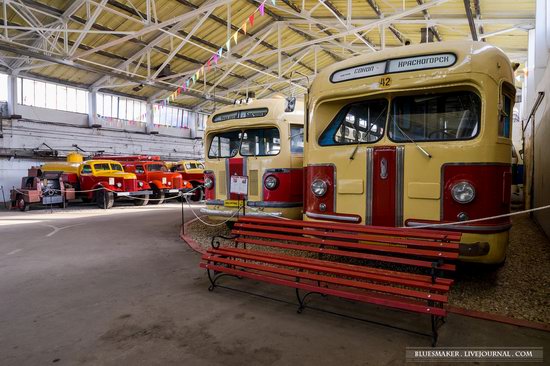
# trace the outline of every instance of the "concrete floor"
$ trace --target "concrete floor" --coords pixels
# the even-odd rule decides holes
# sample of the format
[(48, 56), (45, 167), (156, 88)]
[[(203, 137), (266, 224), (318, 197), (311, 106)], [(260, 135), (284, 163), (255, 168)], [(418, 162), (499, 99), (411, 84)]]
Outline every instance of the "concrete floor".
[[(360, 322), (310, 309), (298, 316), (295, 304), (274, 301), (221, 288), (207, 292), (208, 282), (204, 271), (198, 268), (199, 256), (179, 240), (180, 206), (172, 204), (156, 207), (135, 208), (131, 206), (102, 211), (91, 207), (51, 213), (45, 210), (28, 212), (0, 212), (0, 365), (169, 365), (400, 365), (405, 363), (405, 346), (430, 346), (427, 337), (366, 322)], [(518, 346), (545, 347), (547, 361), (550, 348), (550, 333), (454, 315), (450, 315), (441, 332), (439, 346)], [(430, 330), (427, 317), (338, 300), (316, 298), (313, 305), (424, 332)], [(229, 279), (223, 283), (242, 289), (270, 295), (294, 303), (293, 290)]]

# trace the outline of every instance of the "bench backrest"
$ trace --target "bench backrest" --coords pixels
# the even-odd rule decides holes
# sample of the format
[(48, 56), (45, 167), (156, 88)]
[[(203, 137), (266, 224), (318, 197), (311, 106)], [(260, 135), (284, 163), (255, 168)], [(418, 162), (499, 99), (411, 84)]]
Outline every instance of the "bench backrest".
[(454, 271), (457, 267), (451, 263), (458, 258), (459, 244), (461, 233), (436, 230), (366, 226), (354, 224), (336, 224), (332, 223), (245, 217), (239, 217), (231, 233), (238, 236), (236, 241), (245, 244), (274, 247), (286, 250), (298, 250), (304, 252), (341, 256), (385, 263), (395, 265), (404, 265), (428, 268), (434, 268), (445, 271)]

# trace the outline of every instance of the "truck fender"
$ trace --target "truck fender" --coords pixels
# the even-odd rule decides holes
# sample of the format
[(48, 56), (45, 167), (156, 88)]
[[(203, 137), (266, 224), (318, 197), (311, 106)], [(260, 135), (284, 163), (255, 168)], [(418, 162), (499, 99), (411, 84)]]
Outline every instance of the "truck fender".
[(164, 187), (164, 184), (162, 184), (162, 181), (158, 180), (154, 180), (150, 182), (149, 182), (152, 189), (154, 185), (155, 189), (156, 188), (160, 189)]

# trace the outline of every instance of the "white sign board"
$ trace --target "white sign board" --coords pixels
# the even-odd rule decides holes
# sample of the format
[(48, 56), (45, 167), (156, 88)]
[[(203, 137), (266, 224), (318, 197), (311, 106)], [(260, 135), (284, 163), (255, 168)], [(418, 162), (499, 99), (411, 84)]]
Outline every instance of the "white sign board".
[(407, 71), (428, 69), (437, 68), (447, 67), (453, 65), (456, 61), (456, 55), (449, 53), (444, 54), (421, 56), (411, 57), (400, 59), (393, 60), (389, 61), (388, 73), (391, 73)]
[(381, 75), (385, 73), (386, 62), (384, 60), (383, 62), (373, 63), (373, 64), (357, 66), (355, 67), (337, 71), (331, 77), (331, 81), (334, 83), (343, 81), (369, 77), (379, 75)]
[(247, 195), (248, 193), (248, 177), (244, 176), (238, 176), (234, 175), (236, 176), (231, 176), (230, 189), (230, 193), (242, 195)]

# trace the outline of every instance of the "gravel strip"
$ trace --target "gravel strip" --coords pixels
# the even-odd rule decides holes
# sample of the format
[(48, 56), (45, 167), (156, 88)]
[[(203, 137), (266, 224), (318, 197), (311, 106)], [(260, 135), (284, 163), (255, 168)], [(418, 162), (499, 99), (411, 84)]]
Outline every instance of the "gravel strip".
[[(456, 277), (457, 281), (451, 290), (449, 303), (454, 306), (513, 317), (514, 318), (550, 324), (550, 241), (531, 219), (526, 215), (512, 217), (513, 225), (510, 236), (510, 244), (506, 263), (499, 269), (468, 265), (460, 266)], [(225, 225), (210, 227), (196, 221), (188, 225), (187, 234), (197, 241), (204, 249), (209, 249), (211, 240), (214, 235), (230, 235), (230, 229)], [(278, 253), (297, 254), (303, 252), (276, 250)], [(263, 250), (274, 251), (262, 247), (254, 246), (254, 250)], [(343, 260), (349, 263), (358, 264), (356, 260)], [(215, 223), (217, 222), (204, 219), (208, 222)], [(311, 257), (317, 257), (312, 252)]]

